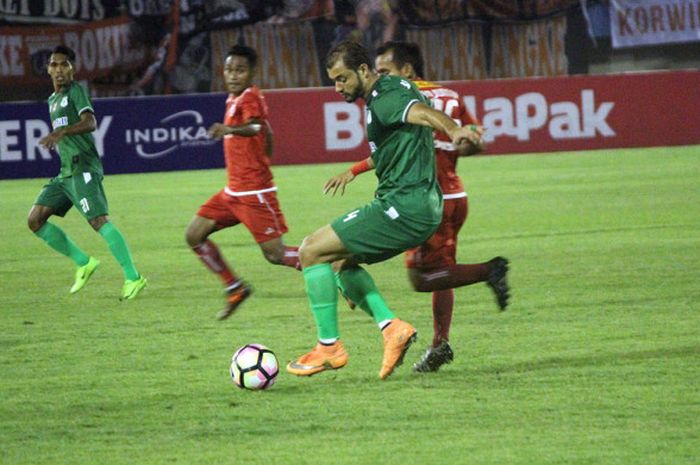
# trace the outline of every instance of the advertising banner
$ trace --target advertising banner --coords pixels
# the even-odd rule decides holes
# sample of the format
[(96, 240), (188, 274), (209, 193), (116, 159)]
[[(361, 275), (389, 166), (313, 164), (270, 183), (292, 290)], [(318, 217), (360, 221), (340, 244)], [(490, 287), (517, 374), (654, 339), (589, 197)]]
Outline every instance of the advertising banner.
[(700, 41), (700, 1), (696, 0), (615, 0), (610, 2), (610, 13), (611, 31), (613, 46), (617, 48), (669, 43)]
[[(447, 82), (447, 86), (459, 92), (468, 108), (484, 125), (488, 154), (564, 151), (613, 148), (700, 144), (700, 78), (700, 71), (676, 71), (600, 76), (590, 76)], [(223, 119), (226, 94), (110, 99), (94, 99), (98, 129), (93, 133), (107, 173), (127, 173), (224, 167), (221, 143), (207, 138), (207, 128)], [(358, 103), (346, 103), (330, 88), (265, 90), (275, 141), (272, 162), (276, 165), (349, 161), (359, 160), (369, 155), (364, 126), (364, 107)], [(58, 171), (58, 155), (39, 146), (37, 141), (50, 131), (47, 105), (43, 103), (0, 104), (0, 179), (54, 176)]]
[(0, 87), (16, 85), (20, 81), (22, 85), (45, 84), (48, 78), (45, 71), (50, 52), (56, 45), (65, 44), (76, 52), (76, 73), (83, 79), (91, 79), (109, 75), (116, 67), (122, 70), (137, 68), (145, 59), (145, 50), (141, 48), (132, 48), (129, 38), (129, 18), (123, 17), (74, 25), (37, 27), (3, 27), (0, 31)]
[[(614, 75), (468, 81), (457, 81), (444, 83), (461, 94), (467, 108), (484, 124), (488, 154), (566, 151), (613, 148), (700, 144), (700, 91), (700, 71), (677, 71)], [(268, 97), (273, 117), (283, 118), (287, 104), (302, 110), (304, 117), (293, 117), (294, 110), (286, 110), (289, 118), (278, 124), (279, 150), (303, 148), (297, 155), (290, 153), (292, 159), (309, 164), (320, 153), (320, 161), (358, 160), (369, 153), (362, 126), (363, 111), (360, 105), (344, 103), (329, 90), (325, 95), (318, 90), (305, 97), (300, 93), (274, 92)]]
[[(154, 97), (94, 99), (93, 104), (96, 113), (97, 129), (92, 133), (106, 173), (130, 173), (223, 167), (221, 143), (208, 139), (207, 130), (212, 123), (222, 120), (225, 108), (225, 94), (175, 97)], [(50, 132), (48, 106), (44, 103), (17, 103), (0, 105), (0, 178), (51, 177), (58, 173), (60, 163), (58, 154), (54, 151), (50, 152), (38, 144), (39, 140)]]

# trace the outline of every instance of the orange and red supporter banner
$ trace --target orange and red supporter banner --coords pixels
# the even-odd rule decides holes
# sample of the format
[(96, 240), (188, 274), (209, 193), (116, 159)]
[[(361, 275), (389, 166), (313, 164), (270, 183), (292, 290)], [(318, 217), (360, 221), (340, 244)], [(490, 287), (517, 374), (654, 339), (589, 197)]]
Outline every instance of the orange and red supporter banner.
[(51, 49), (57, 45), (62, 44), (72, 48), (76, 53), (76, 72), (80, 78), (89, 80), (109, 75), (116, 68), (123, 70), (134, 69), (142, 64), (146, 55), (144, 48), (134, 48), (129, 40), (129, 17), (121, 17), (73, 25), (24, 27), (3, 27), (0, 31), (0, 86), (12, 85), (22, 81), (22, 85), (45, 84), (48, 78), (45, 69)]

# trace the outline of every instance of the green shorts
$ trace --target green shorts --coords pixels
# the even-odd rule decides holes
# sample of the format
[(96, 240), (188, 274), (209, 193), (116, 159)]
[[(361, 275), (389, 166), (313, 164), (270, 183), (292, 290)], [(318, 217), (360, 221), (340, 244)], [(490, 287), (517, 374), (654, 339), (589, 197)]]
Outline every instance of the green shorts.
[(95, 173), (77, 173), (72, 176), (63, 178), (59, 177), (52, 178), (42, 189), (34, 204), (53, 208), (57, 216), (64, 216), (72, 206), (76, 207), (87, 220), (108, 214), (108, 205), (102, 182), (103, 176)]
[(388, 259), (423, 243), (430, 237), (440, 224), (442, 212), (442, 197), (435, 199), (423, 199), (422, 203), (418, 208), (408, 209), (398, 209), (391, 201), (376, 199), (364, 206), (334, 220), (331, 226), (347, 249), (358, 263), (377, 263)]

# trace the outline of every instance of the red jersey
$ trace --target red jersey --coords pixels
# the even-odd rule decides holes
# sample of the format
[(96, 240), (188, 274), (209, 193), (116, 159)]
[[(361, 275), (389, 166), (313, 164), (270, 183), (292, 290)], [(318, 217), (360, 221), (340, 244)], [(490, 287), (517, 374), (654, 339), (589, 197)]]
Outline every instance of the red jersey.
[[(441, 189), (446, 198), (464, 197), (464, 187), (456, 171), (457, 160), (459, 155), (446, 134), (437, 131), (433, 133), (436, 157), (437, 179)], [(461, 126), (468, 124), (478, 124), (477, 120), (469, 113), (457, 92), (432, 82), (416, 80), (415, 84), (424, 96), (430, 99), (434, 108), (445, 113)]]
[(229, 195), (252, 194), (262, 190), (268, 191), (276, 189), (270, 167), (270, 161), (267, 144), (268, 130), (268, 109), (262, 93), (256, 86), (250, 86), (238, 96), (230, 95), (226, 102), (226, 110), (223, 124), (233, 126), (238, 126), (250, 122), (253, 118), (263, 125), (259, 133), (251, 137), (246, 137), (235, 135), (225, 135), (223, 142), (224, 153), (228, 179), (226, 191)]

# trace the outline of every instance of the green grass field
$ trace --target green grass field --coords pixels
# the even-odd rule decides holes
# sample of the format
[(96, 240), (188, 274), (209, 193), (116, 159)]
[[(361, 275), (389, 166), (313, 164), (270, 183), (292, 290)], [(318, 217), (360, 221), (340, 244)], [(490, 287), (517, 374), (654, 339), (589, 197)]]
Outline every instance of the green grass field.
[[(282, 372), (274, 388), (264, 393), (235, 389), (227, 372), (231, 353), (244, 343), (259, 342), (270, 346), (283, 364), (314, 346), (315, 330), (299, 272), (267, 264), (242, 226), (213, 236), (236, 269), (257, 291), (232, 319), (219, 323), (213, 318), (223, 302), (219, 283), (184, 245), (184, 229), (199, 205), (224, 184), (224, 170), (111, 176), (105, 180), (114, 222), (126, 236), (138, 265), (151, 284), (134, 302), (118, 302), (123, 276), (103, 241), (75, 212), (54, 221), (103, 264), (83, 292), (69, 296), (74, 270), (71, 261), (53, 252), (26, 228), (26, 215), (44, 180), (0, 181), (0, 231), (3, 241), (0, 269), (0, 464), (479, 464), (682, 465), (700, 462), (700, 284), (700, 146), (463, 159), (460, 169), (470, 194), (470, 216), (461, 235), (459, 255), (462, 262), (477, 262), (502, 254), (511, 260), (512, 306), (500, 314), (485, 284), (458, 289), (451, 341), (457, 358), (437, 374), (417, 375), (409, 368), (432, 338), (430, 295), (411, 292), (400, 257), (368, 268), (396, 314), (417, 326), (420, 339), (407, 355), (406, 362), (387, 382), (377, 379), (383, 349), (378, 329), (364, 313), (339, 304), (341, 333), (351, 357), (347, 368), (300, 379)], [(275, 167), (280, 199), (290, 227), (287, 243), (299, 243), (305, 235), (370, 198), (376, 181), (368, 174), (351, 185), (344, 198), (321, 196), (322, 183), (347, 165)]]

